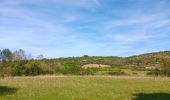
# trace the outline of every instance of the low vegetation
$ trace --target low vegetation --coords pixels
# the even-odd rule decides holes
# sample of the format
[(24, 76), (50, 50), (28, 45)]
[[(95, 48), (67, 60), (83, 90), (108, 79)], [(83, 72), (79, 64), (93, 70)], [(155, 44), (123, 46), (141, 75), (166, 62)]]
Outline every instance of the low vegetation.
[[(24, 50), (21, 49), (12, 53), (9, 49), (5, 49), (0, 52), (0, 100), (64, 100), (168, 100), (170, 97), (170, 79), (168, 78), (170, 75), (170, 51), (151, 53), (142, 55), (127, 57), (116, 57), (112, 56), (108, 57), (94, 56), (90, 56), (86, 55), (81, 57), (70, 57), (66, 58), (46, 59), (41, 54), (35, 59), (30, 58), (26, 55)], [(156, 76), (158, 77), (151, 77)]]
[(8, 49), (5, 49), (0, 52), (0, 76), (32, 76), (50, 74), (54, 74), (61, 75), (59, 74), (84, 75), (125, 75), (142, 76), (146, 75), (161, 76), (170, 76), (170, 51), (158, 52), (145, 54), (136, 56), (126, 57), (119, 57), (109, 56), (105, 57), (99, 56), (90, 56), (86, 55), (81, 57), (55, 58), (57, 59), (45, 59), (42, 54), (37, 57), (37, 59), (34, 59), (27, 55), (24, 50), (20, 49), (16, 51), (12, 52)]
[(111, 76), (38, 76), (36, 77), (17, 77), (11, 78), (13, 77), (4, 78), (0, 78), (0, 100), (169, 100), (170, 96), (170, 79), (168, 78), (163, 78), (159, 77), (155, 78), (151, 77), (134, 77), (118, 76), (120, 77), (115, 76), (109, 77)]

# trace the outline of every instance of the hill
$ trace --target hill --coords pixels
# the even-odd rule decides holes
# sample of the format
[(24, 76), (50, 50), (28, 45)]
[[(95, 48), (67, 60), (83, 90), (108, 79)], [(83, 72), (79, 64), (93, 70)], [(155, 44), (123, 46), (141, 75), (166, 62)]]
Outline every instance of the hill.
[[(50, 74), (77, 74), (82, 75), (101, 73), (114, 75), (118, 75), (122, 74), (124, 75), (129, 74), (140, 73), (137, 71), (144, 71), (145, 75), (148, 71), (152, 72), (154, 71), (158, 71), (155, 73), (167, 73), (169, 77), (170, 73), (170, 51), (162, 51), (160, 52), (155, 52), (138, 55), (127, 57), (106, 56), (87, 56), (87, 55), (80, 57), (57, 58), (53, 59), (43, 59), (39, 60), (35, 59), (30, 60), (4, 61), (0, 61), (0, 69), (1, 67), (0, 74), (1, 76), (8, 75), (6, 76), (25, 75), (31, 75)], [(87, 66), (87, 64), (88, 68), (83, 68), (83, 66)], [(110, 68), (104, 67), (100, 67), (101, 66), (107, 66)], [(93, 67), (95, 66), (93, 65), (100, 66), (98, 67)], [(127, 70), (123, 69), (128, 69), (128, 72)], [(91, 66), (88, 65), (92, 65), (94, 66)]]
[(51, 59), (47, 60), (51, 63), (51, 62), (55, 62), (56, 65), (58, 63), (59, 65), (69, 62), (74, 62), (82, 66), (86, 64), (100, 64), (109, 65), (113, 67), (116, 66), (134, 65), (139, 66), (143, 66), (141, 65), (146, 66), (146, 65), (149, 66), (153, 66), (155, 63), (155, 65), (160, 64), (163, 59), (169, 59), (170, 57), (170, 51), (163, 51), (159, 52), (155, 52), (149, 53), (138, 55), (128, 57), (124, 57), (108, 56), (87, 56), (77, 57), (61, 58)]
[(155, 66), (155, 67), (161, 64), (162, 60), (166, 59), (170, 59), (170, 51), (160, 51), (162, 52), (157, 52), (147, 53), (139, 55), (127, 57), (126, 60), (127, 63), (130, 64), (138, 66)]

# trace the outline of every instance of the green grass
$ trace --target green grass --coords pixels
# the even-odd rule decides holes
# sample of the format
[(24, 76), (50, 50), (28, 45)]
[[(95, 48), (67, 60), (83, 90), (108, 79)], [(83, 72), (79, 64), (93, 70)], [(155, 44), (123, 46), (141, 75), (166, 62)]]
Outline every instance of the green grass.
[(0, 100), (169, 100), (170, 98), (170, 79), (166, 78), (160, 78), (162, 77), (157, 78), (145, 77), (139, 77), (117, 76), (119, 77), (113, 76), (64, 76), (59, 77), (55, 76), (43, 76), (39, 77), (20, 77), (8, 78), (0, 79)]

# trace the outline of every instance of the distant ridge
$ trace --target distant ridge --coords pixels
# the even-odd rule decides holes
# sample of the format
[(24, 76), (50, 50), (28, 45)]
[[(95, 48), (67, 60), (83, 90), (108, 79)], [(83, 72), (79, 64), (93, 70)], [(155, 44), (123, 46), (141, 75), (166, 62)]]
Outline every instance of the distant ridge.
[(126, 58), (137, 58), (135, 57), (140, 58), (149, 58), (147, 57), (152, 58), (161, 58), (159, 59), (164, 58), (170, 58), (170, 51), (159, 51), (161, 52), (156, 52), (146, 53), (138, 55), (130, 56)]

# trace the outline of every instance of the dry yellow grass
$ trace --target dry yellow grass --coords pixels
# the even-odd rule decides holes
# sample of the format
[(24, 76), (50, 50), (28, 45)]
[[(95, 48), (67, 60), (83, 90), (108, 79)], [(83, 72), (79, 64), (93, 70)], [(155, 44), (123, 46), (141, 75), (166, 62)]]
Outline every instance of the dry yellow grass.
[(86, 69), (87, 68), (100, 68), (111, 67), (109, 65), (99, 64), (87, 64), (85, 65), (84, 65), (81, 67)]

